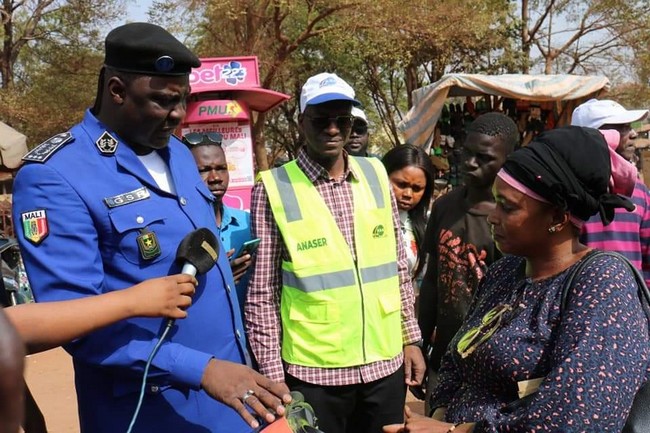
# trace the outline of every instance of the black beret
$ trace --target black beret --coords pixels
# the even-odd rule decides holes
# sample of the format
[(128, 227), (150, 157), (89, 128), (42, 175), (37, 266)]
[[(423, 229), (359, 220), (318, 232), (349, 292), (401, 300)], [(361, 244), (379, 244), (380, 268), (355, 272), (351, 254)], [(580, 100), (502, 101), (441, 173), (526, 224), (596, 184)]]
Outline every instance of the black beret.
[(156, 25), (148, 23), (129, 23), (116, 28), (110, 31), (105, 40), (105, 57), (104, 64), (117, 70), (127, 72), (148, 75), (184, 75), (190, 73), (192, 67), (199, 67), (201, 63), (197, 56), (182, 43), (164, 29)]

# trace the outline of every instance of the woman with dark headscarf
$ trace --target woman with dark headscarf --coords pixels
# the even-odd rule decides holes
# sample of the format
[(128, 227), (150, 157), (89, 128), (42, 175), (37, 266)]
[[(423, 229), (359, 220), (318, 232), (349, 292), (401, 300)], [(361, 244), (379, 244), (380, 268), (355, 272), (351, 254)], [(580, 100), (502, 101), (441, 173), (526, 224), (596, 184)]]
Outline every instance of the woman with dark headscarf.
[[(386, 426), (386, 432), (589, 432), (621, 432), (637, 390), (645, 382), (649, 351), (648, 324), (637, 295), (636, 281), (629, 265), (617, 257), (599, 254), (578, 242), (579, 226), (590, 216), (598, 213), (606, 224), (610, 222), (617, 207), (631, 208), (630, 201), (611, 192), (610, 183), (620, 184), (619, 173), (611, 171), (610, 154), (603, 136), (595, 129), (567, 127), (541, 133), (530, 145), (511, 154), (499, 173), (493, 189), (497, 207), (488, 217), (496, 245), (506, 256), (491, 266), (479, 287), (465, 322), (450, 344), (440, 369), (440, 383), (432, 395), (431, 407), (436, 409), (432, 419), (407, 414), (405, 425)], [(586, 261), (586, 266), (576, 273), (564, 303), (562, 294), (569, 275)]]

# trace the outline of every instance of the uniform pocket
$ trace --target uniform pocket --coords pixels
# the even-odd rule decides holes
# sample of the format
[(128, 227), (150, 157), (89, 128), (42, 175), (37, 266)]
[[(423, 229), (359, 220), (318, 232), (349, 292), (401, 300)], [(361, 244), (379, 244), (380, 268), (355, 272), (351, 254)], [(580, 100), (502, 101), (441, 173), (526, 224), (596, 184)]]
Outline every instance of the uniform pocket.
[[(165, 243), (167, 229), (166, 224), (167, 217), (162, 206), (150, 201), (126, 205), (112, 209), (109, 213), (110, 222), (117, 233), (118, 250), (128, 262), (135, 264), (145, 264), (158, 262), (166, 257), (175, 250), (175, 246)], [(147, 240), (147, 247), (138, 242), (138, 238), (145, 230), (152, 233)], [(159, 253), (150, 258), (142, 248), (150, 248), (149, 252), (155, 250), (156, 244), (159, 249)]]

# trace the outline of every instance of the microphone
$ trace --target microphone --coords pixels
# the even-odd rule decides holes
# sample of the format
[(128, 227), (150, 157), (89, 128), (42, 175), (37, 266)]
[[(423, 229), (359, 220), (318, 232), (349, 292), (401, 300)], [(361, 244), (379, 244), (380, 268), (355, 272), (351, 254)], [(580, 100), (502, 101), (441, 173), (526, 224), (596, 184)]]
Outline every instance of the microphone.
[[(175, 259), (177, 263), (182, 263), (181, 273), (193, 276), (206, 273), (214, 266), (218, 258), (218, 254), (219, 248), (217, 239), (213, 232), (207, 228), (199, 228), (186, 235), (178, 246)], [(176, 319), (168, 319), (167, 323), (167, 327), (171, 327), (174, 323)]]
[(218, 258), (218, 242), (216, 237), (212, 231), (207, 228), (200, 228), (185, 236), (178, 247), (176, 255), (176, 263), (183, 263), (181, 273), (194, 276), (206, 273), (213, 267)]
[[(217, 260), (219, 248), (217, 239), (213, 233), (207, 228), (200, 228), (185, 236), (178, 247), (175, 260), (179, 263), (183, 263), (181, 273), (193, 276), (200, 274), (206, 273), (213, 267)], [(138, 416), (143, 401), (149, 368), (154, 358), (174, 323), (175, 319), (168, 319), (166, 325), (148, 358), (145, 365), (137, 406), (130, 422), (127, 433), (131, 433)]]

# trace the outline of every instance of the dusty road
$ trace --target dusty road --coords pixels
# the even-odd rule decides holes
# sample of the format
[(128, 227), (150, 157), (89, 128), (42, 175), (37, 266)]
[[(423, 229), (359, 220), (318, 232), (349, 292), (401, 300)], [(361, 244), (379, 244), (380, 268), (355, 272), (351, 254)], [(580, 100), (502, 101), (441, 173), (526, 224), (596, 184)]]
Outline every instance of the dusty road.
[(75, 433), (79, 431), (78, 426), (77, 407), (71, 358), (64, 350), (59, 348), (28, 357), (26, 361), (26, 380), (31, 391), (45, 416), (49, 433)]

